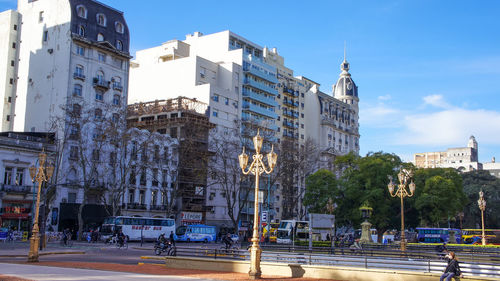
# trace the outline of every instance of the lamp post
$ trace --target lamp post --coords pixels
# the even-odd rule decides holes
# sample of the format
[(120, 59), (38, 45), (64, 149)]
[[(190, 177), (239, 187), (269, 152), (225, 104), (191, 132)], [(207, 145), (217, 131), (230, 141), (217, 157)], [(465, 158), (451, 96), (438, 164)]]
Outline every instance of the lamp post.
[(263, 142), (263, 137), (261, 137), (258, 131), (256, 136), (253, 139), (255, 154), (251, 157), (254, 159), (246, 171), (249, 156), (245, 152), (244, 146), (242, 154), (239, 155), (239, 163), (244, 175), (252, 174), (255, 175), (255, 184), (254, 207), (254, 220), (252, 241), (252, 245), (250, 250), (251, 258), (251, 262), (249, 274), (250, 279), (259, 279), (261, 275), (260, 263), (261, 251), (259, 244), (259, 235), (258, 231), (259, 221), (258, 219), (259, 215), (259, 202), (258, 198), (259, 194), (259, 176), (263, 173), (270, 174), (273, 170), (277, 162), (277, 155), (272, 148), (271, 152), (267, 154), (269, 168), (268, 170), (263, 161), (263, 154), (260, 153)]
[(477, 201), (478, 203), (479, 209), (481, 210), (482, 228), (482, 244), (483, 246), (486, 245), (485, 235), (484, 218), (484, 213), (486, 206), (486, 202), (484, 198), (484, 193), (485, 192), (481, 191), (479, 193), (479, 200)]
[(39, 164), (38, 168), (34, 166), (29, 166), (29, 171), (33, 182), (38, 182), (38, 189), (36, 201), (35, 214), (32, 235), (30, 239), (30, 249), (28, 255), (28, 262), (38, 262), (38, 258), (39, 256), (38, 252), (39, 246), (39, 229), (38, 220), (39, 214), (40, 196), (42, 183), (49, 181), (52, 175), (54, 170), (54, 166), (50, 165), (46, 165), (47, 154), (42, 150), (38, 157)]
[[(389, 176), (390, 182), (388, 185), (389, 192), (392, 197), (400, 197), (401, 205), (401, 251), (406, 251), (406, 243), (404, 221), (404, 208), (403, 197), (413, 197), (415, 189), (415, 184), (412, 179), (413, 175), (413, 171), (404, 169), (401, 169), (398, 175), (399, 184), (397, 185), (397, 189), (395, 193), (393, 193), (394, 189), (396, 185), (392, 182), (392, 176)], [(409, 187), (409, 191), (410, 192), (405, 188)]]

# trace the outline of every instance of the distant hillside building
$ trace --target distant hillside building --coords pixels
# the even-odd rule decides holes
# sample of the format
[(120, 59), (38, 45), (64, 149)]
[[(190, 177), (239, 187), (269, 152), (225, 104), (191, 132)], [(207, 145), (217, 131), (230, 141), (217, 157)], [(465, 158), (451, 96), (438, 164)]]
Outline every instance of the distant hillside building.
[(469, 139), (467, 147), (449, 148), (443, 152), (427, 152), (414, 154), (414, 162), (417, 167), (422, 168), (454, 168), (463, 172), (482, 169), (482, 164), (478, 162), (478, 144), (473, 135)]

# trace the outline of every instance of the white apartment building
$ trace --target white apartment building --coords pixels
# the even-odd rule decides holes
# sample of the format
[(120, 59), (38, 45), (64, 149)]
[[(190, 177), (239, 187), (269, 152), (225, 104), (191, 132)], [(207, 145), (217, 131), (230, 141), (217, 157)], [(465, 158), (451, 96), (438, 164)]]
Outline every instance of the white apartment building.
[[(343, 61), (341, 75), (334, 87), (334, 95), (325, 94), (319, 90), (319, 84), (304, 77), (294, 76), (293, 71), (285, 66), (283, 57), (279, 56), (276, 49), (271, 50), (262, 47), (230, 31), (204, 35), (198, 32), (186, 36), (186, 40), (171, 40), (159, 46), (137, 52), (135, 60), (131, 62), (130, 79), (130, 102), (143, 102), (184, 96), (197, 99), (209, 104), (210, 122), (217, 125), (212, 137), (231, 138), (235, 130), (241, 132), (242, 142), (247, 149), (252, 149), (250, 139), (256, 132), (255, 127), (259, 128), (266, 141), (264, 151), (270, 151), (270, 144), (278, 146), (281, 141), (286, 139), (296, 141), (298, 147), (310, 139), (317, 143), (322, 153), (322, 161), (330, 164), (334, 156), (352, 151), (359, 152), (358, 101), (357, 88), (350, 76), (348, 61)], [(227, 213), (226, 194), (220, 186), (209, 184), (206, 192), (207, 204), (206, 221), (211, 224), (226, 225), (231, 224)], [(264, 209), (269, 209), (269, 217), (274, 220), (282, 217), (281, 206), (290, 203), (281, 196), (282, 189), (279, 184), (272, 187), (267, 187), (267, 181), (263, 179), (261, 188), (266, 194)], [(240, 220), (253, 220), (253, 193), (250, 194), (248, 204), (242, 208), (243, 214)], [(304, 181), (306, 174), (298, 175), (297, 193), (288, 196), (302, 196), (305, 188)], [(305, 211), (299, 198), (296, 215)], [(326, 164), (319, 167), (332, 167)]]
[(0, 107), (0, 132), (12, 131), (14, 123), (16, 98), (17, 72), (19, 57), (19, 48), (21, 17), (17, 11), (9, 10), (0, 13), (0, 102), (2, 103)]

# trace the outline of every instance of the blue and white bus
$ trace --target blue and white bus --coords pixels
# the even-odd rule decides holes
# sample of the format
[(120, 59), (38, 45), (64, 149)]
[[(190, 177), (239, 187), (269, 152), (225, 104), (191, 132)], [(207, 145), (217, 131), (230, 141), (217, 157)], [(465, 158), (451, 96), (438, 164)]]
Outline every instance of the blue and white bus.
[(196, 225), (179, 226), (176, 231), (174, 237), (176, 241), (191, 242), (206, 242), (204, 243), (212, 242), (216, 240), (216, 226), (198, 225), (194, 224)]
[(116, 216), (118, 217), (106, 217), (100, 231), (101, 235), (101, 239), (105, 239), (121, 230), (124, 234), (129, 237), (129, 240), (134, 240), (136, 241), (141, 240), (141, 236), (145, 240), (152, 240), (157, 239), (160, 234), (164, 234), (167, 238), (170, 234), (170, 232), (175, 232), (175, 220), (173, 219), (158, 218), (138, 217)]
[[(418, 233), (417, 238), (418, 243), (449, 243), (456, 244), (460, 243), (461, 239), (461, 229), (443, 228), (416, 228)], [(455, 241), (450, 241), (450, 231), (454, 231)]]

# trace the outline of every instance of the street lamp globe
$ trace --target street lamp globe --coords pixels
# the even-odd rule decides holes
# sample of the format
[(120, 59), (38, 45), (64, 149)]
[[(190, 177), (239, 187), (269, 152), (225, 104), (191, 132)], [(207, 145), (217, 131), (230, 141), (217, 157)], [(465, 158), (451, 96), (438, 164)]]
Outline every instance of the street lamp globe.
[(253, 138), (254, 147), (256, 151), (257, 154), (261, 152), (260, 151), (262, 147), (263, 142), (263, 138), (260, 134), (258, 129), (257, 135)]
[(243, 169), (245, 169), (247, 166), (249, 156), (245, 153), (245, 147), (243, 147), (243, 153), (238, 156), (239, 160), (240, 167)]

